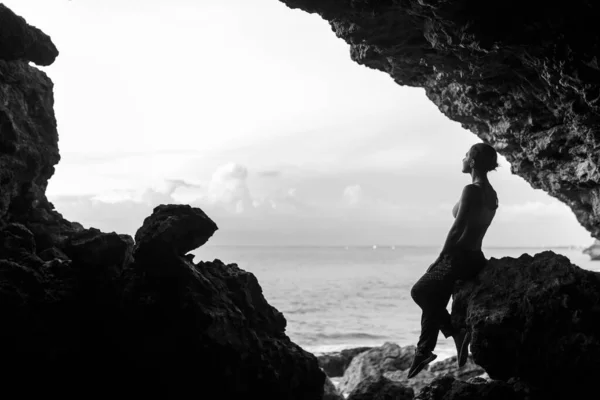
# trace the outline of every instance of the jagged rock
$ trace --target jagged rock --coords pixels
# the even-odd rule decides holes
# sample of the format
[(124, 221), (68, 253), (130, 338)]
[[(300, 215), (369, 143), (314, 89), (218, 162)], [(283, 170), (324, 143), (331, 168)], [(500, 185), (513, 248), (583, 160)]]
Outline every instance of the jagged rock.
[(344, 400), (344, 398), (340, 392), (337, 389), (334, 384), (328, 376), (325, 380), (324, 388), (324, 392), (322, 400)]
[(474, 363), (470, 355), (467, 362), (462, 368), (457, 367), (456, 356), (453, 357), (437, 362), (432, 363), (428, 368), (420, 372), (417, 376), (410, 379), (407, 378), (408, 370), (400, 370), (384, 372), (383, 376), (391, 380), (402, 384), (413, 389), (417, 393), (432, 382), (435, 379), (439, 377), (449, 375), (461, 380), (466, 380), (484, 375), (485, 371), (480, 367)]
[(343, 376), (345, 371), (355, 356), (372, 348), (373, 347), (357, 347), (359, 348), (345, 349), (339, 352), (333, 352), (327, 353), (317, 356), (320, 366), (329, 377), (339, 377)]
[(517, 259), (506, 257), (499, 260), (493, 258), (475, 280), (459, 285), (454, 295), (452, 315), (454, 325), (466, 324), (472, 332), (471, 351), (476, 363), (485, 369), (492, 379), (505, 379), (517, 377), (535, 386), (544, 386), (552, 389), (555, 393), (575, 387), (585, 389), (595, 385), (596, 371), (600, 370), (600, 274), (582, 269), (570, 263), (566, 257), (547, 251), (533, 256), (525, 254)]
[(587, 254), (589, 255), (591, 260), (600, 260), (600, 240), (595, 240), (593, 244), (582, 251), (583, 254)]
[(62, 251), (59, 249), (55, 247), (50, 247), (39, 253), (39, 256), (42, 260), (47, 261), (51, 261), (55, 259), (58, 259), (64, 261), (70, 260), (66, 254)]
[[(423, 389), (415, 398), (415, 400), (520, 400), (541, 400), (545, 397), (540, 397), (527, 386), (513, 382), (472, 380), (468, 382), (457, 380), (451, 376), (444, 376), (434, 380), (431, 384)], [(544, 399), (549, 399), (552, 397), (547, 397)]]
[[(154, 379), (181, 382), (181, 393), (191, 390), (198, 385), (198, 377), (202, 377), (203, 390), (219, 394), (220, 398), (254, 397), (264, 399), (322, 399), (326, 375), (320, 370), (316, 357), (292, 343), (285, 333), (286, 321), (282, 314), (266, 302), (255, 276), (238, 268), (236, 264), (227, 265), (218, 260), (193, 265), (183, 257), (172, 255), (171, 259), (155, 259), (156, 263), (165, 265), (171, 273), (157, 275), (152, 272), (161, 269), (144, 259), (143, 263), (136, 259), (132, 269), (134, 276), (128, 278), (128, 318), (132, 334), (124, 347), (135, 355), (137, 369), (141, 380)], [(201, 360), (192, 367), (184, 360)]]
[(550, 7), (540, 0), (525, 3), (514, 0), (487, 2), (464, 0), (354, 0), (350, 1), (316, 0), (280, 0), (290, 7), (320, 14), (331, 26), (336, 35), (350, 44), (350, 57), (359, 64), (388, 73), (397, 84), (424, 88), (427, 95), (445, 115), (473, 132), (485, 142), (492, 144), (510, 163), (512, 172), (522, 177), (535, 188), (542, 189), (571, 207), (580, 223), (596, 238), (600, 238), (600, 121), (600, 66), (597, 55), (600, 51), (600, 35), (596, 28), (600, 13), (600, 2), (580, 0)]
[(80, 232), (72, 237), (68, 245), (65, 246), (64, 253), (72, 260), (77, 263), (90, 267), (100, 267), (104, 269), (113, 268), (116, 276), (132, 262), (132, 252), (134, 244), (133, 239), (128, 235), (113, 233), (104, 233), (97, 229), (93, 228)]
[(400, 383), (392, 381), (382, 376), (375, 377), (370, 377), (364, 380), (357, 385), (347, 398), (349, 400), (412, 400), (414, 397), (414, 392), (412, 388), (408, 388)]
[(342, 393), (347, 394), (351, 392), (363, 381), (371, 377), (377, 377), (387, 372), (400, 371), (406, 370), (410, 367), (416, 346), (411, 346), (401, 347), (394, 343), (387, 342), (382, 346), (373, 348), (355, 356), (346, 370), (340, 383), (339, 388)]
[(145, 219), (142, 227), (135, 234), (135, 259), (152, 258), (164, 253), (171, 253), (182, 256), (206, 243), (218, 228), (216, 224), (201, 210), (187, 205), (160, 205), (154, 209), (153, 214)]
[(4, 5), (0, 4), (0, 32), (0, 60), (13, 61), (19, 60), (26, 61), (30, 61), (43, 66), (48, 66), (54, 62), (59, 53), (57, 49), (52, 42), (49, 36), (44, 33), (40, 30), (26, 23), (25, 19), (16, 15)]

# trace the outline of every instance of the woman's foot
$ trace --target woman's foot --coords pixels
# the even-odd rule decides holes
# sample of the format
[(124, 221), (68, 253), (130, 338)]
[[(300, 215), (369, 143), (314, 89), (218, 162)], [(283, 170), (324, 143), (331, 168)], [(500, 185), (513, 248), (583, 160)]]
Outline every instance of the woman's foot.
[(457, 334), (453, 336), (457, 352), (457, 358), (458, 366), (461, 367), (465, 365), (468, 358), (468, 347), (470, 343), (471, 337), (470, 331), (464, 330), (466, 329), (461, 329)]
[(411, 379), (424, 369), (429, 363), (437, 358), (437, 355), (431, 352), (424, 352), (418, 349), (417, 349), (411, 366), (408, 373), (407, 378)]

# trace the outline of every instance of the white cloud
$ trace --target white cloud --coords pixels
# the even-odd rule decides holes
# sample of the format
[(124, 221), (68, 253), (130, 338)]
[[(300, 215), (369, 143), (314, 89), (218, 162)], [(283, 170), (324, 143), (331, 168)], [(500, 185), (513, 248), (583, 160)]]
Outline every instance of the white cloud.
[(498, 211), (498, 215), (507, 217), (540, 216), (572, 216), (573, 214), (569, 207), (563, 203), (562, 203), (557, 200), (550, 203), (546, 203), (538, 201), (530, 201), (525, 203), (504, 205), (500, 204)]
[(356, 184), (356, 185), (347, 186), (343, 192), (343, 198), (345, 203), (350, 206), (357, 206), (360, 202), (363, 197), (363, 191), (360, 185)]

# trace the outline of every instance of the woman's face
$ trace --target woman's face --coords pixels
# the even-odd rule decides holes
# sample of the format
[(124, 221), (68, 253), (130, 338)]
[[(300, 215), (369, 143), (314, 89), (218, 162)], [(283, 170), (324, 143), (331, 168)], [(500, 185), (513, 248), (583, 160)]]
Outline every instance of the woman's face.
[(472, 157), (471, 156), (471, 150), (469, 150), (466, 154), (464, 160), (463, 158), (462, 167), (462, 172), (465, 173), (471, 173), (472, 169), (471, 164)]

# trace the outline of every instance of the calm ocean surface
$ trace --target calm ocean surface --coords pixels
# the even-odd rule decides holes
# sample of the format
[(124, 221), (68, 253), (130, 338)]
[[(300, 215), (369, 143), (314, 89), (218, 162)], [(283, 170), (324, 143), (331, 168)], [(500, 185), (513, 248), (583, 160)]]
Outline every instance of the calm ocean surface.
[[(420, 330), (420, 310), (410, 297), (410, 289), (438, 255), (439, 248), (429, 247), (348, 247), (271, 247), (249, 246), (214, 246), (206, 245), (195, 251), (196, 261), (211, 261), (216, 258), (226, 263), (237, 263), (240, 268), (253, 273), (258, 279), (268, 302), (282, 312), (288, 321), (287, 333), (293, 341), (309, 351), (317, 353), (352, 347), (381, 345), (387, 340), (403, 345), (416, 344)], [(558, 248), (489, 248), (483, 250), (487, 258), (518, 257), (524, 253), (535, 254), (548, 249), (566, 256), (574, 263), (584, 269), (600, 270), (600, 261), (592, 261), (578, 249)], [(441, 360), (455, 353), (452, 339), (446, 339), (440, 334), (436, 352)]]

